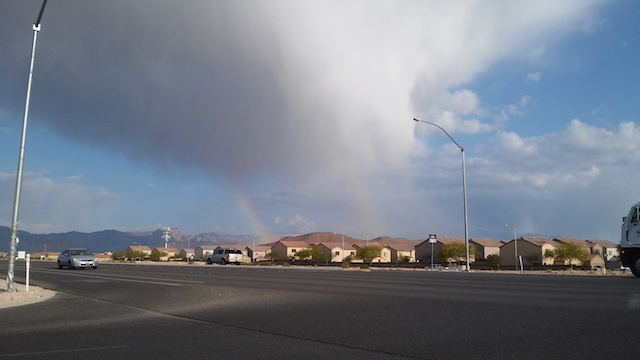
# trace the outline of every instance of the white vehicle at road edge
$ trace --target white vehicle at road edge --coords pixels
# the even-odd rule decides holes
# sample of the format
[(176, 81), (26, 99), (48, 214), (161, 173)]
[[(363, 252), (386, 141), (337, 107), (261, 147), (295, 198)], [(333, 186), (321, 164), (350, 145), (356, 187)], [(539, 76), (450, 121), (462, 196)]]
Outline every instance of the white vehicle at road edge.
[(213, 254), (210, 254), (207, 258), (207, 264), (220, 263), (218, 264), (224, 265), (228, 263), (233, 263), (240, 264), (242, 261), (242, 254), (241, 250), (235, 249), (226, 249), (220, 248), (215, 250)]

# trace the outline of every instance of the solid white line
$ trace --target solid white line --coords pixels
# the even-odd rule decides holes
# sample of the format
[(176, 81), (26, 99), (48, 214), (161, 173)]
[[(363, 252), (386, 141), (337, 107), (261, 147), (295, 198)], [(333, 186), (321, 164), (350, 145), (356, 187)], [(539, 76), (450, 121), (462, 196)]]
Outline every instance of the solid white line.
[(62, 353), (69, 353), (89, 351), (102, 350), (116, 349), (121, 348), (126, 348), (130, 345), (114, 345), (116, 346), (101, 347), (85, 348), (73, 349), (57, 350), (34, 352), (29, 352), (9, 354), (0, 354), (0, 358), (7, 357), (27, 356), (36, 355), (42, 355)]
[(186, 281), (167, 279), (153, 279), (160, 281), (143, 280), (133, 277), (124, 278), (123, 276), (117, 277), (110, 277), (105, 275), (89, 274), (84, 274), (79, 271), (69, 271), (59, 270), (55, 271), (45, 270), (40, 270), (39, 268), (38, 272), (49, 273), (53, 273), (62, 275), (67, 276), (74, 276), (81, 277), (94, 278), (112, 281), (119, 281), (130, 282), (143, 283), (163, 285), (170, 286), (183, 286), (178, 282), (189, 283), (204, 283), (202, 282), (190, 281)]

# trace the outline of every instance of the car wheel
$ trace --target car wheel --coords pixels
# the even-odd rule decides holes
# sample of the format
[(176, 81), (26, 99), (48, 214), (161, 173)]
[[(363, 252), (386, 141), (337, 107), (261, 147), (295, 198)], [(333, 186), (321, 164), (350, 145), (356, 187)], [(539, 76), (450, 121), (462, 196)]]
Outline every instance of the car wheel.
[(70, 261), (69, 260), (67, 265), (68, 269), (74, 269), (73, 265), (72, 267), (72, 262)]
[(213, 263), (211, 259), (212, 258), (207, 258), (207, 264), (211, 265)]
[(226, 263), (226, 261), (223, 257), (220, 261), (221, 266), (222, 265), (225, 265)]
[(63, 266), (62, 265), (60, 261), (57, 261), (58, 269), (62, 269)]

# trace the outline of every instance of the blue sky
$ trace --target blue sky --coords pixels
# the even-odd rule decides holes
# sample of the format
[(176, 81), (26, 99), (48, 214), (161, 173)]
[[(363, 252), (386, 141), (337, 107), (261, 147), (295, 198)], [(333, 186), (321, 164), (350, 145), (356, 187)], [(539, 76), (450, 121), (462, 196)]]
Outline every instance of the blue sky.
[[(224, 234), (284, 234), (330, 231), (364, 239), (382, 235), (422, 240), (430, 233), (463, 237), (461, 151), (437, 128), (411, 120), (415, 117), (440, 124), (466, 149), (469, 237), (511, 238), (507, 223), (517, 228), (519, 233), (619, 241), (620, 218), (639, 197), (634, 185), (640, 168), (638, 25), (639, 5), (631, 1), (464, 1), (453, 4), (437, 1), (273, 1), (269, 2), (193, 1), (187, 4), (144, 1), (68, 1), (48, 3), (38, 38), (28, 132), (19, 228), (36, 233), (103, 230), (144, 231), (167, 226), (178, 227), (185, 234), (216, 232)], [(0, 16), (0, 181), (0, 224), (10, 226), (33, 24), (41, 1), (10, 1)]]

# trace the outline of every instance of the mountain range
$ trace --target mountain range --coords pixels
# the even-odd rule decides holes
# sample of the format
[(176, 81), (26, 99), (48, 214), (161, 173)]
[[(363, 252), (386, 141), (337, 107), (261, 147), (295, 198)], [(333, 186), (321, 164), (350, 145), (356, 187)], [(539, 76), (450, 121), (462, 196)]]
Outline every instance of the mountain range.
[[(122, 250), (131, 245), (145, 245), (151, 248), (164, 247), (163, 230), (158, 229), (153, 231), (141, 232), (123, 232), (115, 230), (106, 230), (88, 233), (74, 231), (64, 233), (42, 234), (34, 234), (19, 230), (17, 235), (19, 240), (16, 250), (24, 250), (31, 253), (50, 251), (56, 252), (71, 247), (77, 247), (86, 248), (96, 253)], [(189, 247), (193, 249), (198, 246), (222, 244), (244, 246), (276, 241), (287, 235), (265, 235), (261, 236), (251, 235), (223, 235), (215, 233), (206, 233), (195, 235), (181, 235), (179, 228), (171, 228), (170, 237), (167, 243), (169, 247), (174, 247), (180, 249)], [(10, 227), (0, 226), (0, 252), (9, 252), (11, 232)]]

